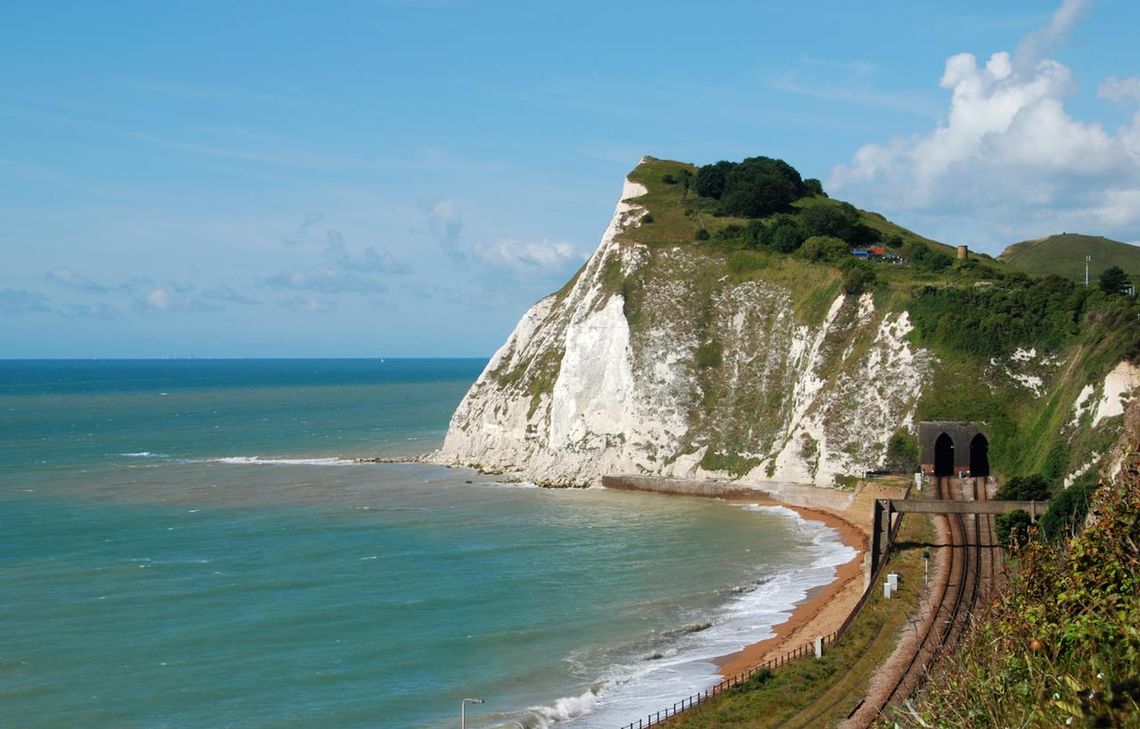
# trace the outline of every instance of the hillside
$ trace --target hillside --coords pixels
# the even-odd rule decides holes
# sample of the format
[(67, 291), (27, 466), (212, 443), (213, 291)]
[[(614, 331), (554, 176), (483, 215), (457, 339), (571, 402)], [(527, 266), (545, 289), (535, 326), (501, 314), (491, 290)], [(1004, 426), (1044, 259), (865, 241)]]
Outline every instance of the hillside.
[(1083, 284), (1085, 273), (1085, 257), (1090, 255), (1090, 282), (1095, 282), (1100, 273), (1111, 266), (1118, 266), (1133, 278), (1140, 277), (1140, 247), (1102, 237), (1068, 233), (1011, 244), (1000, 254), (999, 259), (1015, 269), (1036, 276), (1058, 275)]
[[(982, 256), (956, 261), (951, 250), (874, 214), (830, 198), (783, 161), (762, 158), (703, 166), (646, 158), (627, 178), (617, 208), (596, 252), (569, 283), (530, 309), (458, 407), (436, 461), (501, 473), (547, 485), (590, 485), (613, 473), (837, 484), (871, 469), (915, 467), (917, 421), (931, 418), (988, 422), (993, 468), (1003, 474), (1043, 473), (1056, 485), (1091, 473), (1120, 428), (1119, 397), (1130, 392), (1140, 333), (1134, 300), (1067, 283), (1012, 275), (1008, 265)], [(852, 247), (879, 248), (881, 256), (857, 261)]]

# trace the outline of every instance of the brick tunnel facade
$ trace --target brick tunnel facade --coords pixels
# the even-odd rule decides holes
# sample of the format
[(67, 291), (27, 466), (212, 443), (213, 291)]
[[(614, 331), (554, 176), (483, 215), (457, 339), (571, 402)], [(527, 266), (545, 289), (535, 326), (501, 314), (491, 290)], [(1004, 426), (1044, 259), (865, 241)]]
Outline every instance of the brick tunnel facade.
[(983, 423), (959, 421), (925, 421), (919, 423), (920, 462), (922, 473), (932, 476), (945, 476), (961, 474), (980, 477), (989, 475), (989, 439)]

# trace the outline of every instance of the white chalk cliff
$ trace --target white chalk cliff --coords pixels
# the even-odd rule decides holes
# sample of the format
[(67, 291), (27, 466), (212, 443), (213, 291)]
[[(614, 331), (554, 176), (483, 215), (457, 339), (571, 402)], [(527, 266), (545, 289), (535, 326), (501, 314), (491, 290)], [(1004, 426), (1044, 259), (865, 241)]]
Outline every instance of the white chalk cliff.
[(438, 462), (505, 473), (546, 485), (591, 485), (607, 474), (655, 474), (680, 477), (735, 477), (745, 481), (782, 480), (830, 485), (839, 474), (858, 474), (882, 464), (888, 438), (897, 430), (913, 428), (915, 403), (934, 360), (907, 341), (908, 315), (877, 306), (871, 294), (844, 297), (834, 277), (818, 293), (825, 297), (814, 318), (797, 310), (805, 295), (777, 277), (732, 277), (723, 254), (695, 245), (645, 245), (621, 236), (645, 215), (636, 200), (646, 189), (626, 180), (619, 203), (595, 253), (567, 288), (538, 302), (523, 317), (455, 411), (443, 446), (432, 458)]

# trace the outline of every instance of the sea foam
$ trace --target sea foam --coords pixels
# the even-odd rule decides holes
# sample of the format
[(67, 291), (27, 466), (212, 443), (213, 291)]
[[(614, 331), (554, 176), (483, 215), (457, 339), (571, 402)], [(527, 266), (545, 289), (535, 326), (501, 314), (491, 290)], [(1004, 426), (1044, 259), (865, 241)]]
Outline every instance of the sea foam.
[(811, 590), (835, 578), (835, 567), (852, 559), (857, 552), (842, 542), (837, 530), (804, 517), (782, 506), (746, 505), (745, 510), (776, 515), (791, 523), (810, 545), (805, 548), (807, 560), (803, 566), (784, 568), (772, 574), (758, 575), (754, 582), (729, 590), (730, 598), (714, 613), (660, 632), (648, 655), (642, 650), (635, 660), (618, 662), (607, 668), (590, 689), (576, 696), (562, 697), (545, 706), (534, 707), (503, 727), (523, 725), (529, 729), (540, 729), (565, 724), (576, 729), (610, 729), (656, 712), (718, 683), (722, 678), (714, 660), (774, 635), (773, 627), (786, 621)]

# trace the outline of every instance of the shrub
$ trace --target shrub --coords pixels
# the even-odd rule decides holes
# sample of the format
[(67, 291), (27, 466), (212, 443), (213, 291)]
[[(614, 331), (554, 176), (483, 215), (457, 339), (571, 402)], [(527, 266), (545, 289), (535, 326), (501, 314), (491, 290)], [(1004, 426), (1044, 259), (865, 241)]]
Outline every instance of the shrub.
[(702, 227), (696, 231), (695, 236), (695, 240), (702, 241), (707, 241), (710, 237), (708, 230)]
[(1095, 484), (1078, 484), (1062, 491), (1051, 501), (1048, 511), (1041, 517), (1041, 529), (1047, 539), (1056, 540), (1069, 536), (1079, 530), (1088, 513), (1090, 497), (1095, 489)]
[(1008, 547), (1016, 547), (1026, 544), (1029, 538), (1032, 519), (1029, 513), (1020, 509), (1004, 514), (998, 515), (995, 520), (995, 535), (1000, 545)]
[(1118, 266), (1111, 266), (1100, 274), (1099, 281), (1100, 290), (1108, 294), (1120, 294), (1122, 290), (1129, 282), (1127, 274)]
[(1050, 499), (1051, 490), (1045, 478), (1040, 475), (1035, 474), (1026, 476), (1017, 476), (1010, 479), (999, 488), (995, 496), (997, 500), (1020, 501), (1044, 501)]
[(672, 185), (677, 184), (678, 180), (671, 174), (665, 174), (662, 178), (662, 182), (665, 184)]
[(859, 295), (871, 289), (876, 281), (876, 274), (868, 264), (860, 261), (850, 260), (844, 266), (842, 289), (845, 294), (852, 295)]
[(894, 471), (914, 472), (918, 469), (919, 459), (919, 448), (917, 438), (905, 430), (899, 430), (894, 433), (888, 441), (884, 465), (886, 469)]
[(647, 213), (640, 220), (641, 224), (646, 224), (653, 223), (654, 219), (651, 214)]
[(809, 238), (802, 243), (797, 254), (811, 261), (838, 261), (850, 257), (850, 248), (844, 241), (834, 237), (817, 235)]

